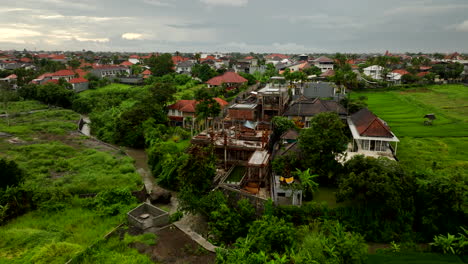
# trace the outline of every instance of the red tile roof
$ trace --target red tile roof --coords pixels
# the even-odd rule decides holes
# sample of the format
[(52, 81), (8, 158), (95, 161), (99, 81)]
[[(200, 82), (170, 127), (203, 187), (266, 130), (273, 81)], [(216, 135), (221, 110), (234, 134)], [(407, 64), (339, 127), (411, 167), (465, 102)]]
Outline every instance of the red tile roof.
[(172, 60), (175, 65), (181, 62), (189, 60), (189, 58), (187, 58), (180, 56), (172, 56)]
[(425, 71), (432, 69), (432, 67), (430, 66), (422, 66), (421, 65), (420, 70)]
[(221, 107), (223, 107), (229, 104), (228, 102), (220, 98), (214, 98), (214, 100), (216, 100)]
[(93, 69), (120, 69), (125, 67), (118, 65), (93, 65)]
[[(182, 112), (191, 113), (195, 113), (196, 111), (197, 100), (178, 100), (177, 102), (169, 106), (168, 105), (168, 109), (178, 110)], [(214, 99), (221, 107), (222, 108), (227, 105), (228, 105), (228, 102), (220, 98), (214, 98)]]
[(55, 54), (51, 54), (48, 58), (54, 60), (64, 60), (66, 59), (65, 55), (61, 54), (59, 55)]
[(397, 73), (403, 76), (404, 75), (410, 74), (411, 73), (403, 69), (398, 69), (396, 70), (391, 71), (394, 73)]
[(210, 55), (205, 58), (200, 58), (200, 62), (206, 61), (209, 60), (213, 60), (213, 62), (216, 58), (213, 56)]
[(363, 108), (351, 116), (351, 119), (356, 127), (357, 130), (361, 136), (376, 137), (385, 137), (389, 138), (393, 137), (390, 128), (381, 120), (374, 114), (366, 108)]
[(20, 59), (21, 62), (28, 63), (32, 61), (30, 58), (24, 57)]
[(150, 75), (153, 73), (148, 69), (147, 69), (141, 73), (144, 75)]
[(53, 76), (73, 76), (76, 74), (71, 70), (62, 70), (58, 71), (54, 73), (53, 72)]
[(80, 76), (78, 77), (83, 77), (90, 72), (86, 71), (85, 71), (81, 69), (76, 69), (75, 72), (76, 73)]
[(222, 83), (244, 83), (249, 81), (238, 74), (234, 72), (225, 72), (223, 75), (214, 77), (207, 81), (206, 83), (210, 85), (217, 86), (222, 85)]
[(271, 54), (264, 57), (267, 59), (272, 59), (276, 57), (280, 58), (281, 59), (289, 59), (290, 57), (290, 56), (282, 54)]
[(328, 70), (320, 75), (322, 77), (330, 77), (335, 75), (335, 71), (330, 69), (331, 70)]
[(137, 55), (132, 55), (130, 56), (129, 57), (129, 58), (133, 58), (138, 59), (141, 57)]
[(322, 56), (320, 57), (313, 61), (316, 61), (314, 62), (327, 63), (332, 63), (335, 61), (325, 56)]
[(13, 74), (10, 75), (5, 78), (10, 79), (17, 79), (17, 75)]
[(182, 112), (188, 112), (195, 113), (196, 101), (197, 100), (178, 100), (177, 102), (169, 106), (168, 105), (168, 109), (178, 110)]
[(123, 62), (119, 65), (125, 66), (129, 66), (133, 65), (133, 63), (129, 61), (125, 61)]
[(80, 77), (79, 78), (75, 78), (70, 80), (69, 83), (75, 84), (76, 83), (84, 83), (88, 82), (88, 80)]
[(423, 77), (431, 72), (421, 72), (416, 75), (419, 77)]
[(251, 60), (255, 58), (252, 56), (248, 56), (243, 59), (247, 60)]
[(36, 78), (36, 79), (41, 80), (45, 78), (54, 76), (54, 74), (52, 73), (45, 73), (43, 74)]

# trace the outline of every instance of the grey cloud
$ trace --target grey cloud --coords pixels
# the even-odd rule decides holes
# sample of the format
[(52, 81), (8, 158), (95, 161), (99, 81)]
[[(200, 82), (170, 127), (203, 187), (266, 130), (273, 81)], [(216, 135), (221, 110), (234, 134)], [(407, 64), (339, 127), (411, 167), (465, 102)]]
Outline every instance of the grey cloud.
[(358, 52), (390, 50), (394, 52), (415, 51), (454, 50), (467, 53), (468, 32), (468, 3), (464, 0), (422, 0), (416, 1), (394, 0), (345, 0), (327, 1), (294, 0), (290, 1), (278, 0), (139, 0), (135, 1), (111, 0), (23, 0), (6, 2), (0, 8), (0, 49), (25, 48), (76, 50), (86, 49), (128, 51), (213, 51), (306, 52)]

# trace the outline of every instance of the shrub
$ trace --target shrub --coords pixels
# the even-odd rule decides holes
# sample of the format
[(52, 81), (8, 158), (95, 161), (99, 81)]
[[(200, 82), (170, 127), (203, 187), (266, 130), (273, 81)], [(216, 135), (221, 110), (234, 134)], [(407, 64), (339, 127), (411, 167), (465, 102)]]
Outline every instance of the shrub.
[(136, 198), (132, 195), (131, 191), (125, 188), (119, 189), (114, 189), (98, 193), (91, 205), (95, 207), (99, 214), (104, 216), (108, 215), (113, 216), (118, 214), (124, 211), (123, 209), (127, 209), (128, 205), (136, 204)]

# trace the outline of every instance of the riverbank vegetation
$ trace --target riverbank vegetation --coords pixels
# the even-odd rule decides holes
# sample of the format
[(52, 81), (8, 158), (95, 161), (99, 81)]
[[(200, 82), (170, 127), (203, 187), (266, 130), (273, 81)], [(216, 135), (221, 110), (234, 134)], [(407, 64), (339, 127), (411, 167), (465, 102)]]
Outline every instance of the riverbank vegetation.
[[(5, 164), (0, 171), (0, 179), (19, 179), (15, 181), (9, 181), (0, 187), (0, 234), (3, 238), (0, 242), (0, 262), (23, 263), (63, 263), (81, 252), (125, 220), (125, 213), (137, 204), (130, 192), (139, 189), (142, 185), (140, 177), (135, 170), (132, 159), (124, 155), (117, 150), (83, 136), (76, 132), (79, 115), (69, 110), (55, 108), (47, 110), (47, 106), (34, 101), (10, 103), (10, 109), (18, 109), (22, 112), (41, 109), (41, 111), (28, 114), (24, 113), (10, 116), (8, 121), (4, 118), (0, 119), (0, 131), (7, 133), (0, 137), (0, 165)], [(127, 246), (123, 241), (117, 240), (111, 245), (123, 244), (120, 260), (129, 263), (134, 259), (147, 258)], [(79, 198), (80, 194), (98, 193), (96, 198)], [(92, 253), (91, 258), (95, 258), (97, 253)], [(105, 252), (100, 255), (113, 256)], [(112, 246), (106, 247), (109, 252)]]

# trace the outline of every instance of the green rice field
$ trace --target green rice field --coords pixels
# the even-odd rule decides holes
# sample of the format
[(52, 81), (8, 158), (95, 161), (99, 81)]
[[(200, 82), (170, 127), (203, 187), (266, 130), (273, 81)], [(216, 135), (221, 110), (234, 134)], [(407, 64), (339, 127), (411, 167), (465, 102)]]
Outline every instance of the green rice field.
[[(435, 85), (413, 89), (392, 91), (374, 91), (352, 92), (351, 97), (367, 96), (368, 108), (387, 123), (400, 141), (398, 145), (397, 155), (403, 166), (416, 170), (430, 169), (434, 171), (449, 170), (456, 170), (462, 173), (468, 173), (468, 87), (463, 85)], [(424, 114), (436, 114), (436, 119), (431, 126), (424, 125)]]

